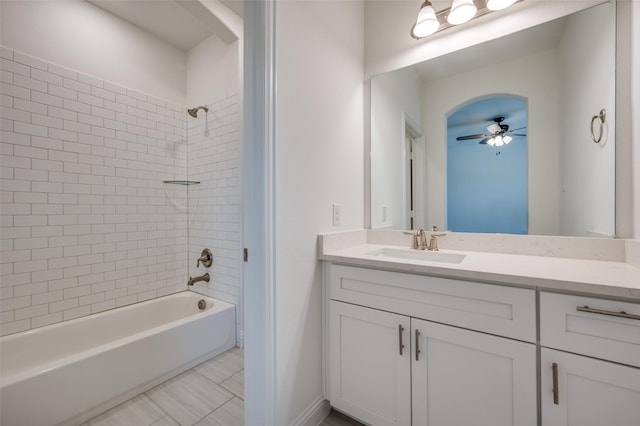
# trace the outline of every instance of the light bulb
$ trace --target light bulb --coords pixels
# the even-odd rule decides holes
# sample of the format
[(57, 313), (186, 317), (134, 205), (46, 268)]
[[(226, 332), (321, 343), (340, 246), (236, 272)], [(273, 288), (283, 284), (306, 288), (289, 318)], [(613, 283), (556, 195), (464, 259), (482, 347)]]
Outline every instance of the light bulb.
[(422, 6), (418, 14), (416, 22), (412, 30), (412, 35), (416, 38), (422, 38), (430, 35), (436, 32), (440, 25), (435, 12), (430, 1), (425, 1)]
[(512, 140), (514, 138), (510, 137), (512, 136), (506, 135), (502, 138), (504, 143), (505, 144), (509, 144)]
[(495, 139), (495, 146), (498, 147), (503, 146), (504, 144), (503, 138), (501, 136), (497, 136), (493, 139)]
[(504, 9), (510, 6), (516, 2), (516, 0), (488, 0), (487, 3), (487, 8), (494, 11)]
[(452, 6), (451, 6), (449, 14), (447, 18), (448, 22), (453, 25), (458, 25), (467, 22), (475, 16), (477, 9), (473, 1), (474, 0), (453, 0)]

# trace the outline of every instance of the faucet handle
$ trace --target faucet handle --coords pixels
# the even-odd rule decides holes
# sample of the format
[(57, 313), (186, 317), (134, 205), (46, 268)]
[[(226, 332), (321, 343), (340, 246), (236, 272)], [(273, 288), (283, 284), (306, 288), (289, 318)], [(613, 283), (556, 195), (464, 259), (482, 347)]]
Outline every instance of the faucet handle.
[(211, 266), (213, 261), (212, 257), (212, 253), (210, 249), (206, 248), (201, 252), (201, 256), (197, 261), (197, 267), (201, 266), (200, 265), (200, 262), (202, 262), (203, 266), (207, 267)]
[(419, 230), (415, 232), (409, 232), (405, 231), (402, 233), (406, 235), (410, 235), (413, 237), (412, 240), (411, 249), (418, 249), (419, 247), (418, 239), (419, 231)]
[(430, 238), (429, 244), (427, 245), (427, 249), (431, 251), (439, 251), (437, 240), (437, 237), (445, 236), (447, 234), (445, 233), (431, 233)]

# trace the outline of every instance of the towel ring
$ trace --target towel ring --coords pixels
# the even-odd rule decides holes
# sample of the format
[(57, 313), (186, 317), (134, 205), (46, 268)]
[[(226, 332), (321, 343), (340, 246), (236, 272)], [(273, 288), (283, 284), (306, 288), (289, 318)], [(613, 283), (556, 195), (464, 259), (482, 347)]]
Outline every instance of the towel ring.
[[(601, 140), (603, 135), (603, 129), (606, 117), (606, 113), (605, 109), (602, 109), (599, 114), (592, 117), (590, 128), (591, 136), (593, 142), (598, 144)], [(599, 128), (598, 137), (596, 138), (594, 131), (594, 122), (599, 121)]]

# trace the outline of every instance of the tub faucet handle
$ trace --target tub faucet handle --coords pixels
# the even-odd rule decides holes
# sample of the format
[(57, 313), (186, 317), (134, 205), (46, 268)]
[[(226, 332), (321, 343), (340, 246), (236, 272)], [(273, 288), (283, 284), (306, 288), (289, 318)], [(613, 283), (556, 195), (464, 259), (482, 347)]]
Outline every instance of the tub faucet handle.
[(209, 248), (205, 248), (201, 253), (201, 257), (197, 260), (197, 267), (199, 267), (202, 261), (202, 265), (206, 267), (210, 267), (211, 266), (213, 261), (212, 257), (212, 253)]

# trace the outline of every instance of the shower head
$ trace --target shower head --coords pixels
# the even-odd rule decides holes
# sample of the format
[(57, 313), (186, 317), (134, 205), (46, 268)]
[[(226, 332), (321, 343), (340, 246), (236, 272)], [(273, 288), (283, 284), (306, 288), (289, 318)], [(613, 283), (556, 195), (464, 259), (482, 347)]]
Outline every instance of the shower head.
[(188, 114), (193, 117), (196, 118), (197, 118), (197, 114), (200, 109), (204, 109), (205, 113), (209, 110), (208, 106), (199, 106), (191, 109), (187, 109)]

